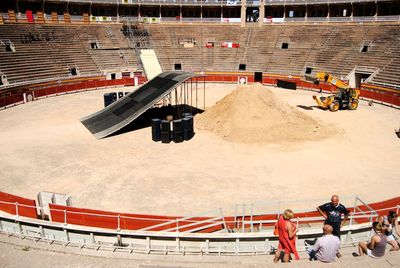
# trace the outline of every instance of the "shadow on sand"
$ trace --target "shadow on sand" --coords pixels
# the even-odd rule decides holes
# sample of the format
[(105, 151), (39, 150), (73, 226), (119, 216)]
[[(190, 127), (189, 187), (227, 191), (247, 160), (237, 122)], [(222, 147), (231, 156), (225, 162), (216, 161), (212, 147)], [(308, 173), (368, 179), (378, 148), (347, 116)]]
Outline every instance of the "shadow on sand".
[(178, 119), (182, 118), (184, 113), (189, 113), (195, 115), (203, 112), (203, 110), (187, 105), (178, 105), (174, 106), (170, 105), (171, 106), (165, 106), (152, 108), (148, 110), (132, 122), (126, 126), (109, 136), (110, 137), (115, 136), (144, 128), (151, 127), (151, 120), (155, 118), (161, 119), (162, 120), (167, 118), (165, 117), (172, 115), (174, 119)]
[(295, 106), (305, 110), (313, 110), (313, 108), (317, 107), (315, 106), (310, 106), (300, 105)]

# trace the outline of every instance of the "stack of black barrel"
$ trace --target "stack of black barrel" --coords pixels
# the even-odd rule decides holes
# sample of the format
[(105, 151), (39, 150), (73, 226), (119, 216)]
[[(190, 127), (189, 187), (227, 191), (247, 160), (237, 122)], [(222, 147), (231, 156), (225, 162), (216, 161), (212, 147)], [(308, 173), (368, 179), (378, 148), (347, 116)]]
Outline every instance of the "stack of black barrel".
[(194, 131), (193, 116), (189, 113), (184, 113), (182, 119), (179, 119), (170, 121), (168, 120), (152, 119), (151, 125), (152, 129), (152, 140), (156, 142), (160, 141), (163, 143), (169, 143), (172, 141), (178, 143), (189, 140), (194, 136)]
[(113, 103), (114, 102), (128, 94), (130, 93), (128, 92), (112, 92), (108, 93), (105, 93), (104, 96), (104, 107), (106, 107)]

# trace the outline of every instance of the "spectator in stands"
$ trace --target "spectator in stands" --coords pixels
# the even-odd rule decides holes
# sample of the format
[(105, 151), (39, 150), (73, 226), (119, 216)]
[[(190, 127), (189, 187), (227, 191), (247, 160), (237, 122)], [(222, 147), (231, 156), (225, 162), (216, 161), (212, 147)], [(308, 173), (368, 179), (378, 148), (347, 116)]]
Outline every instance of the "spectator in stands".
[[(330, 224), (333, 228), (333, 235), (334, 235), (340, 238), (340, 230), (346, 221), (349, 215), (349, 213), (345, 206), (339, 203), (339, 199), (338, 195), (334, 195), (331, 197), (331, 201), (330, 203), (326, 203), (318, 207), (317, 208), (318, 212), (325, 218), (325, 224)], [(341, 217), (344, 213), (344, 217), (343, 222), (341, 218)]]
[(387, 241), (387, 243), (391, 245), (392, 246), (391, 251), (395, 251), (399, 250), (399, 243), (396, 237), (400, 237), (400, 228), (398, 222), (398, 216), (395, 211), (390, 211), (388, 215), (382, 217), (381, 215), (378, 219), (378, 223), (379, 221), (382, 225), (382, 232), (386, 235)]
[(318, 260), (322, 262), (327, 263), (335, 262), (335, 257), (338, 255), (340, 247), (340, 241), (338, 237), (333, 235), (333, 227), (326, 223), (323, 227), (324, 236), (317, 239), (315, 245), (307, 248), (307, 252), (310, 256), (310, 260)]
[[(362, 256), (365, 254), (373, 258), (379, 258), (384, 256), (387, 243), (387, 239), (385, 234), (382, 233), (382, 224), (378, 222), (373, 222), (373, 230), (374, 230), (376, 234), (372, 236), (370, 242), (366, 243), (367, 242), (360, 242), (358, 246), (359, 254), (358, 256)], [(358, 255), (354, 254), (352, 255), (356, 256)]]
[(278, 262), (280, 258), (284, 262), (290, 262), (290, 253), (294, 254), (296, 260), (298, 260), (299, 256), (296, 249), (296, 233), (299, 231), (291, 220), (294, 216), (293, 210), (287, 209), (283, 213), (279, 218), (277, 223), (275, 227), (279, 236), (279, 242), (278, 249), (275, 254), (274, 262)]

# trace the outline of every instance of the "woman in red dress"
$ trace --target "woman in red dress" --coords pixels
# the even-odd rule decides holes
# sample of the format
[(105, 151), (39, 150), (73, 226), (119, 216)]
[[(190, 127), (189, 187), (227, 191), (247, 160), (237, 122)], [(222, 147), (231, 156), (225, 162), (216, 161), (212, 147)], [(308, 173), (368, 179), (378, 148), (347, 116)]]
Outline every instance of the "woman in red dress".
[(296, 249), (296, 234), (298, 230), (294, 224), (290, 221), (294, 216), (293, 210), (286, 209), (283, 214), (279, 218), (276, 227), (279, 237), (279, 242), (278, 249), (275, 254), (274, 262), (278, 262), (281, 256), (281, 253), (284, 252), (283, 258), (283, 262), (289, 262), (291, 253), (294, 254), (295, 259), (298, 260), (299, 256)]

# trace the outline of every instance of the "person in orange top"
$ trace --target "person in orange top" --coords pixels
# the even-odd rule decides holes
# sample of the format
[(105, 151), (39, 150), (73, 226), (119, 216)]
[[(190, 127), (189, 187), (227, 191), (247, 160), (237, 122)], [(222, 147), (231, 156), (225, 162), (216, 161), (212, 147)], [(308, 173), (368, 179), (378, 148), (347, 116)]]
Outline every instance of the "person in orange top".
[(298, 260), (299, 256), (296, 249), (296, 234), (298, 230), (294, 224), (290, 221), (294, 216), (293, 210), (287, 209), (282, 213), (284, 214), (280, 216), (276, 225), (279, 237), (279, 242), (278, 249), (275, 254), (274, 262), (278, 262), (281, 257), (281, 253), (284, 253), (282, 260), (284, 262), (289, 262), (291, 253), (294, 254), (296, 260)]

